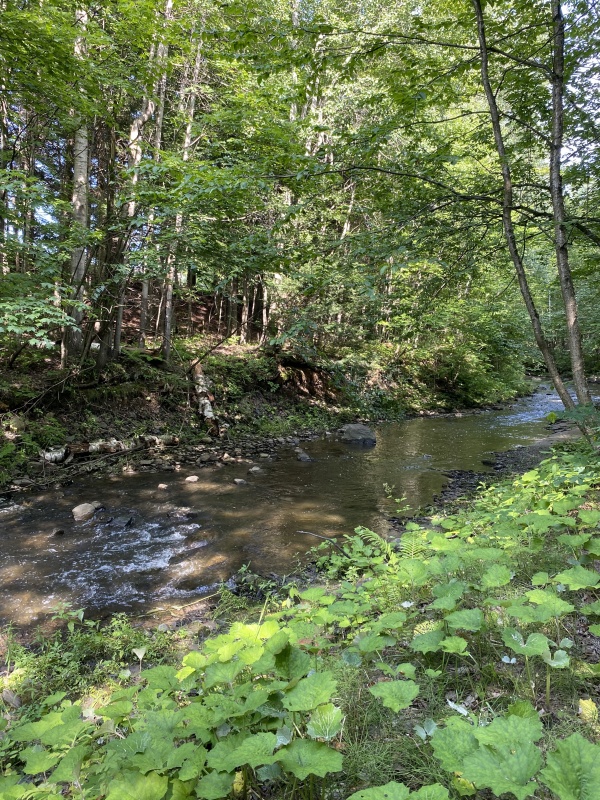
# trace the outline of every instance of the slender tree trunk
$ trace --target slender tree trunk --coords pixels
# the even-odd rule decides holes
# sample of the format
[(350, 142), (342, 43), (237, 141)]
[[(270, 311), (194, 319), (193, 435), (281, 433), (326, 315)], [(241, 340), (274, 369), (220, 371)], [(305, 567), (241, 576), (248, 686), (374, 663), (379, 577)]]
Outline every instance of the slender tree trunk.
[[(165, 322), (162, 349), (164, 359), (167, 363), (170, 357), (173, 309), (173, 286), (176, 280), (177, 247), (183, 228), (183, 213), (177, 212), (175, 222), (175, 241), (174, 246), (170, 248), (168, 259), (167, 282), (165, 308)], [(182, 157), (184, 162), (189, 161), (196, 97), (196, 86), (198, 81), (202, 59), (201, 41), (197, 48), (193, 72), (191, 80), (189, 101)], [(185, 94), (182, 90), (182, 102), (179, 110), (184, 111)]]
[(489, 72), (488, 48), (481, 0), (472, 0), (476, 16), (481, 60), (481, 75), (490, 113), (496, 147), (500, 161), (503, 181), (503, 228), (509, 251), (517, 276), (520, 288), (531, 322), (535, 338), (555, 387), (565, 408), (574, 409), (574, 403), (559, 373), (553, 354), (545, 337), (535, 303), (532, 296), (523, 262), (518, 247), (512, 218), (513, 198), (512, 176), (510, 164), (506, 151), (499, 113), (495, 95), (491, 87)]
[[(72, 288), (72, 298), (79, 304), (83, 298), (83, 289), (87, 268), (87, 251), (84, 236), (88, 226), (89, 156), (88, 124), (84, 119), (77, 129), (74, 136), (72, 208), (72, 219), (76, 232), (76, 236), (83, 241), (72, 250), (70, 265), (70, 284)], [(81, 28), (75, 43), (75, 56), (80, 59), (86, 58), (85, 32), (88, 20), (87, 12), (79, 9), (76, 13), (76, 24)], [(73, 351), (81, 347), (81, 330), (66, 328), (63, 334), (64, 345), (62, 349), (64, 362)], [(77, 326), (81, 325), (83, 315), (81, 309), (76, 306), (71, 310), (71, 315)]]
[(579, 403), (588, 405), (592, 402), (585, 374), (583, 354), (576, 299), (569, 260), (566, 218), (562, 180), (562, 154), (564, 123), (563, 99), (564, 95), (564, 53), (565, 39), (564, 20), (560, 0), (551, 0), (553, 27), (552, 112), (552, 135), (550, 149), (550, 186), (553, 209), (557, 268), (565, 310), (571, 364), (575, 390)]

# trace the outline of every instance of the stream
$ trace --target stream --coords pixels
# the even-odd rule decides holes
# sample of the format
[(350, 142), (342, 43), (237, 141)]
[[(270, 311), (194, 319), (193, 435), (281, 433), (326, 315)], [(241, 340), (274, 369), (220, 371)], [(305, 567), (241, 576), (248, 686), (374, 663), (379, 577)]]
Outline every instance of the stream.
[[(188, 603), (213, 590), (246, 563), (258, 574), (290, 574), (301, 556), (319, 541), (301, 530), (336, 537), (363, 525), (386, 534), (397, 504), (386, 496), (384, 485), (392, 486), (392, 497), (404, 497), (412, 509), (429, 504), (449, 480), (444, 473), (453, 470), (494, 471), (488, 462), (493, 452), (529, 445), (549, 435), (544, 415), (563, 409), (557, 395), (543, 388), (503, 410), (435, 417), (421, 417), (377, 426), (377, 446), (364, 448), (344, 444), (333, 435), (302, 444), (314, 461), (299, 462), (292, 447), (280, 451), (276, 459), (260, 462), (261, 474), (248, 474), (249, 463), (205, 469), (182, 468), (179, 472), (87, 477), (61, 489), (21, 495), (0, 504), (0, 620), (23, 624), (42, 620), (58, 603), (67, 602), (96, 614), (111, 611), (137, 612)], [(89, 522), (75, 524), (70, 509), (82, 502), (100, 501), (103, 507)], [(196, 474), (199, 481), (190, 484), (184, 478)], [(246, 486), (234, 483), (235, 478), (247, 480)]]

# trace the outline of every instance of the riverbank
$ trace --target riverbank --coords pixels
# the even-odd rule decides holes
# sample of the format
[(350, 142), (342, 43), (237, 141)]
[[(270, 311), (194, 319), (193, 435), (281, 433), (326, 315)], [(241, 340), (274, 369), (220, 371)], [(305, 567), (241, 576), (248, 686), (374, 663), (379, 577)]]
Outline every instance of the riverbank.
[[(562, 800), (568, 799), (553, 776), (567, 771), (578, 781), (588, 780), (587, 773), (570, 771), (576, 753), (588, 752), (593, 763), (600, 756), (597, 681), (600, 653), (598, 544), (600, 513), (598, 460), (580, 444), (522, 475), (494, 486), (450, 515), (441, 514), (408, 527), (396, 551), (366, 529), (340, 542), (341, 551), (325, 545), (317, 558), (318, 584), (306, 589), (290, 583), (255, 608), (219, 609), (192, 632), (151, 630), (143, 643), (130, 643), (123, 628), (119, 672), (113, 664), (100, 681), (103, 666), (85, 651), (85, 641), (99, 642), (95, 627), (67, 614), (62, 644), (55, 638), (39, 643), (28, 660), (14, 648), (3, 676), (6, 729), (0, 743), (5, 763), (0, 789), (19, 799), (35, 786), (71, 798), (83, 787), (91, 799), (135, 786), (161, 799), (176, 787), (180, 797), (227, 798), (240, 791), (266, 798), (318, 796), (339, 800), (372, 800), (378, 796), (371, 787), (400, 792), (398, 782), (428, 797), (488, 790), (494, 795), (531, 792), (537, 780)], [(58, 689), (65, 667), (48, 653), (70, 653), (72, 687)], [(179, 636), (192, 650), (181, 661), (172, 645)], [(167, 709), (174, 723), (158, 735), (157, 719)], [(45, 666), (43, 681), (32, 682), (41, 658)], [(527, 765), (516, 768), (515, 758), (527, 752)], [(75, 641), (82, 657), (76, 672)], [(61, 692), (42, 702), (46, 693)]]
[[(381, 422), (419, 414), (462, 413), (465, 407), (491, 408), (529, 390), (529, 384), (516, 379), (509, 385), (490, 383), (487, 397), (464, 390), (444, 389), (412, 370), (404, 374), (398, 365), (357, 359), (345, 361), (246, 346), (221, 344), (212, 351), (210, 341), (177, 346), (178, 364), (165, 369), (156, 355), (129, 348), (100, 375), (92, 367), (66, 372), (58, 370), (55, 357), (31, 352), (10, 370), (0, 371), (0, 489), (15, 491), (63, 483), (83, 474), (102, 472), (115, 474), (130, 468), (170, 469), (178, 463), (202, 465), (221, 462), (224, 456), (247, 458), (270, 452), (295, 440), (306, 441), (351, 421)], [(200, 352), (218, 422), (209, 424), (198, 414), (193, 386), (187, 371)], [(149, 446), (143, 437), (159, 437), (178, 445)], [(89, 452), (89, 442), (102, 451)], [(66, 449), (60, 460), (52, 454)]]

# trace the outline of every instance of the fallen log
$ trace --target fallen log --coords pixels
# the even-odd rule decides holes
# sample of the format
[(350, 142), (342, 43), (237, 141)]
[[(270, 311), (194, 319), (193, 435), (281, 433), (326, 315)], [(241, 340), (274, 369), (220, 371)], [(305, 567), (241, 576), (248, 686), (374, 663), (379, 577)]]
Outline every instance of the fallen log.
[(174, 435), (140, 435), (123, 440), (119, 440), (113, 437), (88, 443), (74, 443), (40, 451), (40, 456), (45, 463), (67, 464), (77, 457), (97, 453), (125, 453), (141, 447), (153, 447), (158, 448), (178, 444), (179, 438)]

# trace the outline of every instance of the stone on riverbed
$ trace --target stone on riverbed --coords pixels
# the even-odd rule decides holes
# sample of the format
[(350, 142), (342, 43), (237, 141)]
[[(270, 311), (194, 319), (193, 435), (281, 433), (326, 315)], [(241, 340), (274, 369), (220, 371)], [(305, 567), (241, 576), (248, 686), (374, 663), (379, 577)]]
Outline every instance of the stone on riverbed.
[(234, 481), (235, 484), (240, 486), (247, 485), (248, 485), (248, 482), (246, 480), (239, 478), (235, 478)]
[(344, 425), (340, 430), (341, 436), (341, 440), (346, 442), (364, 445), (376, 445), (376, 435), (369, 427), (363, 424), (358, 423)]
[(302, 450), (299, 450), (297, 454), (297, 460), (301, 462), (312, 462), (313, 460), (310, 456), (309, 454)]
[(92, 518), (94, 514), (103, 505), (98, 501), (91, 501), (93, 502), (80, 504), (72, 509), (72, 514), (76, 522), (86, 521)]
[(199, 477), (195, 475), (190, 475), (185, 478), (185, 482), (188, 483), (194, 483), (199, 481)]

